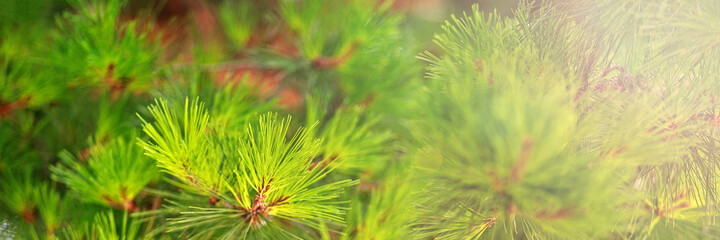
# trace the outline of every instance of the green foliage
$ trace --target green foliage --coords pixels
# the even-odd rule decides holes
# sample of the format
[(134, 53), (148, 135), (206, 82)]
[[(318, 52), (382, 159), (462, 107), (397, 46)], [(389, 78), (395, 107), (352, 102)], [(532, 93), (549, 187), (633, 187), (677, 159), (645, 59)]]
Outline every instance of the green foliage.
[[(417, 52), (412, 43), (408, 44), (408, 39), (404, 36), (408, 32), (401, 31), (397, 26), (401, 19), (393, 15), (393, 18), (379, 21), (374, 25), (375, 32), (371, 33), (366, 41), (357, 48), (347, 62), (339, 67), (338, 71), (340, 78), (340, 87), (345, 96), (347, 103), (368, 105), (372, 108), (390, 108), (384, 112), (393, 113), (408, 108), (410, 103), (406, 101), (398, 101), (397, 95), (404, 94), (409, 98), (417, 98), (414, 94), (416, 89), (412, 84), (419, 75), (420, 69), (416, 61), (412, 61)], [(368, 74), (368, 72), (382, 72), (382, 75)]]
[(49, 184), (41, 184), (36, 191), (38, 205), (37, 210), (42, 219), (48, 236), (53, 236), (56, 230), (60, 228), (67, 208), (66, 204), (58, 192), (56, 192)]
[(718, 216), (720, 167), (717, 69), (720, 65), (720, 4), (713, 0), (570, 0), (522, 1), (511, 16), (485, 12), (477, 6), (446, 21), (424, 54), (416, 55), (426, 40), (408, 37), (418, 34), (404, 12), (407, 1), (324, 0), (170, 1), (160, 4), (131, 0), (8, 0), (0, 1), (0, 212), (0, 238), (17, 239), (712, 239), (720, 232), (714, 220)]
[[(0, 58), (0, 102), (5, 105), (14, 109), (19, 108), (36, 108), (58, 98), (64, 89), (53, 86), (52, 80), (47, 74), (35, 72), (33, 68), (29, 67), (29, 60), (25, 59), (14, 59), (8, 52), (2, 51)], [(5, 42), (0, 43), (3, 47), (10, 45), (8, 48), (18, 47), (12, 43), (12, 38)]]
[(150, 182), (158, 178), (158, 172), (153, 161), (143, 155), (143, 151), (134, 144), (134, 137), (114, 139), (106, 143), (98, 142), (91, 144), (90, 148), (76, 157), (67, 150), (60, 153), (62, 163), (51, 168), (55, 180), (66, 185), (83, 200), (116, 208), (132, 211), (136, 210), (133, 200)]
[[(264, 198), (269, 207), (275, 205), (268, 213), (279, 218), (294, 219), (309, 225), (315, 225), (311, 220), (330, 220), (340, 222), (342, 218), (336, 214), (343, 212), (335, 204), (339, 203), (334, 200), (343, 189), (353, 184), (350, 180), (340, 181), (313, 188), (309, 186), (325, 177), (333, 168), (318, 166), (312, 166), (312, 159), (316, 156), (320, 141), (308, 137), (304, 130), (299, 130), (287, 143), (285, 137), (288, 131), (290, 120), (282, 120), (278, 121), (274, 115), (260, 116), (259, 124), (247, 128), (246, 132), (250, 142), (241, 142), (238, 151), (240, 155), (240, 163), (235, 173), (235, 178), (233, 182), (228, 182), (227, 186), (240, 206), (245, 209), (251, 209), (256, 208), (259, 200)], [(257, 193), (256, 198), (251, 201), (251, 193)]]
[[(0, 19), (4, 19), (0, 24), (0, 104), (9, 105), (13, 108), (23, 108), (27, 107), (36, 108), (57, 98), (62, 94), (64, 89), (60, 86), (55, 86), (50, 75), (43, 71), (38, 71), (37, 60), (37, 54), (32, 50), (42, 47), (43, 32), (48, 30), (45, 27), (45, 21), (48, 16), (50, 5), (48, 1), (41, 0), (23, 1), (11, 0), (0, 3)], [(0, 114), (3, 118), (6, 114), (3, 109)]]
[[(3, 156), (0, 160), (0, 173), (11, 170), (18, 169), (30, 169), (37, 164), (33, 164), (38, 158), (38, 154), (30, 151), (32, 142), (27, 136), (34, 136), (39, 132), (34, 129), (26, 129), (28, 128), (32, 128), (32, 126), (27, 126), (16, 127), (8, 122), (4, 121), (0, 123), (0, 129), (4, 134), (0, 135), (0, 155)], [(27, 120), (23, 117), (22, 119), (25, 123), (29, 123), (32, 119)]]
[(351, 200), (352, 204), (347, 217), (348, 226), (343, 233), (340, 239), (406, 239), (411, 238), (411, 224), (415, 219), (414, 206), (408, 203), (413, 203), (416, 196), (416, 189), (414, 184), (409, 176), (411, 171), (408, 171), (409, 162), (390, 165), (383, 175), (383, 183), (372, 190), (370, 196), (366, 198), (363, 194), (355, 194)]
[[(153, 142), (145, 141), (141, 142), (141, 146), (146, 150), (146, 155), (157, 161), (159, 167), (165, 171), (191, 185), (196, 185), (211, 193), (217, 192), (224, 184), (217, 171), (224, 171), (221, 165), (225, 160), (225, 153), (216, 151), (205, 133), (208, 129), (209, 116), (205, 109), (203, 104), (196, 100), (191, 103), (186, 98), (182, 116), (170, 110), (164, 100), (157, 100), (155, 105), (148, 108), (156, 122), (151, 124), (141, 118), (143, 122), (143, 130)], [(211, 154), (222, 154), (218, 156), (207, 156)]]
[[(140, 142), (150, 157), (157, 160), (161, 168), (182, 181), (186, 187), (211, 197), (211, 205), (222, 204), (221, 208), (176, 205), (181, 209), (179, 217), (170, 219), (169, 231), (190, 231), (191, 238), (216, 235), (224, 239), (254, 236), (268, 236), (268, 234), (291, 234), (278, 225), (277, 221), (291, 221), (318, 228), (318, 221), (342, 222), (342, 208), (338, 207), (338, 198), (343, 189), (354, 184), (349, 179), (314, 187), (310, 186), (327, 175), (333, 168), (312, 164), (321, 142), (308, 136), (305, 130), (300, 130), (287, 141), (290, 120), (277, 120), (274, 114), (262, 115), (258, 122), (248, 125), (244, 131), (230, 128), (215, 128), (208, 123), (212, 122), (202, 103), (196, 100), (191, 103), (186, 98), (184, 112), (180, 115), (169, 109), (165, 101), (160, 100), (150, 107), (150, 112), (157, 121), (154, 125), (145, 121), (144, 130), (153, 142), (146, 141)], [(208, 226), (197, 229), (199, 225)]]
[(250, 1), (224, 1), (218, 8), (220, 20), (224, 28), (228, 29), (227, 36), (232, 43), (239, 48), (244, 47), (249, 41), (254, 29), (259, 21), (258, 16), (259, 12), (254, 9)]
[[(393, 28), (394, 24), (385, 24), (385, 21), (396, 21), (395, 19), (382, 17), (388, 9), (390, 1), (379, 3), (379, 1), (361, 1), (357, 0), (332, 2), (283, 0), (280, 7), (280, 16), (286, 20), (288, 27), (299, 35), (301, 44), (300, 49), (304, 56), (309, 59), (313, 59), (324, 56), (340, 56), (354, 50), (358, 44), (362, 44), (376, 34)], [(334, 11), (327, 11), (330, 9), (338, 9)]]
[(2, 187), (3, 191), (9, 193), (7, 196), (3, 198), (4, 208), (22, 216), (29, 222), (34, 222), (36, 217), (34, 212), (35, 212), (38, 196), (32, 183), (31, 174), (27, 172), (20, 176), (10, 173), (11, 174), (5, 173), (2, 183)]
[(47, 63), (55, 72), (68, 81), (69, 86), (105, 86), (101, 89), (106, 89), (114, 91), (123, 90), (137, 91), (149, 89), (149, 84), (156, 69), (155, 63), (159, 55), (156, 41), (151, 38), (136, 22), (120, 22), (120, 13), (126, 1), (120, 0), (101, 1), (93, 0), (75, 0), (70, 2), (72, 6), (76, 8), (77, 13), (67, 12), (55, 20), (59, 31), (54, 35), (55, 45), (47, 57)]
[(89, 236), (95, 236), (100, 239), (119, 240), (138, 239), (139, 235), (138, 236), (140, 225), (136, 222), (128, 219), (128, 215), (126, 212), (123, 216), (122, 223), (119, 230), (117, 225), (115, 222), (115, 218), (113, 212), (109, 212), (106, 214), (97, 214), (94, 219), (94, 233)]
[(124, 213), (121, 221), (117, 222), (115, 215), (112, 211), (97, 213), (93, 218), (92, 223), (87, 223), (77, 227), (64, 229), (58, 236), (62, 239), (85, 239), (89, 238), (96, 239), (123, 240), (136, 239), (141, 239), (140, 234), (140, 222), (129, 217), (127, 212)]
[(16, 26), (22, 24), (37, 22), (48, 15), (51, 5), (51, 1), (41, 0), (30, 0), (26, 1), (20, 0), (10, 0), (0, 3), (0, 19), (4, 19), (1, 24), (3, 28), (15, 25)]
[(10, 221), (19, 221), (15, 227), (18, 232), (25, 232), (35, 236), (33, 238), (39, 238), (45, 236), (49, 238), (53, 236), (55, 231), (61, 226), (61, 222), (66, 208), (59, 194), (48, 183), (38, 183), (33, 180), (30, 172), (25, 171), (21, 173), (5, 173), (0, 184), (0, 188), (3, 192), (8, 193), (2, 200), (4, 211), (8, 211), (20, 216), (20, 219), (4, 218)]
[[(196, 96), (207, 104), (208, 112), (213, 116), (212, 120), (209, 124), (214, 127), (228, 129), (242, 129), (259, 114), (277, 109), (277, 100), (272, 98), (264, 97), (257, 93), (254, 85), (249, 82), (249, 76), (245, 75), (241, 77), (238, 81), (232, 81), (225, 83), (221, 83), (213, 82), (209, 77), (196, 72), (197, 70), (184, 71), (179, 73), (182, 77), (174, 76), (173, 82), (169, 83), (162, 89), (152, 94), (157, 98), (162, 98), (167, 100), (171, 103), (175, 102), (179, 103), (184, 101), (189, 96)], [(177, 111), (181, 110), (182, 105), (173, 106)]]
[(326, 116), (327, 105), (310, 103), (308, 107), (306, 119), (308, 125), (326, 118), (324, 126), (312, 129), (313, 135), (324, 140), (324, 142), (319, 149), (321, 154), (314, 164), (329, 164), (349, 173), (356, 173), (363, 170), (377, 170), (383, 167), (389, 159), (387, 155), (389, 151), (387, 147), (392, 138), (392, 134), (387, 131), (378, 131), (373, 129), (378, 127), (380, 119), (378, 116), (370, 114), (363, 114), (363, 108), (356, 106), (339, 109), (331, 116)]
[[(716, 88), (708, 85), (713, 77), (698, 74), (706, 64), (688, 66), (657, 57), (683, 53), (689, 59), (698, 52), (687, 43), (675, 44), (658, 43), (660, 31), (644, 31), (658, 22), (651, 21), (655, 10), (678, 10), (659, 3), (572, 2), (537, 4), (533, 13), (526, 4), (510, 19), (481, 15), (476, 9), (462, 18), (454, 18), (436, 38), (436, 43), (445, 51), (443, 57), (426, 53), (422, 58), (431, 63), (427, 73), (432, 81), (426, 118), (417, 125), (426, 128), (416, 137), (430, 146), (422, 163), (442, 167), (424, 170), (430, 179), (425, 191), (426, 202), (419, 226), (419, 235), (437, 238), (531, 238), (591, 238), (613, 236), (649, 238), (710, 236), (715, 228), (706, 221), (716, 215), (714, 181), (717, 172), (712, 155), (711, 125), (699, 119), (715, 103), (711, 96)], [(633, 15), (619, 14), (619, 10), (625, 8), (644, 13)], [(675, 222), (682, 234), (670, 233)], [(619, 22), (625, 22), (638, 27), (626, 29)], [(688, 29), (673, 27), (665, 30), (683, 31)], [(690, 7), (678, 0), (678, 8)], [(647, 44), (650, 48), (641, 48), (634, 44)], [(715, 114), (711, 112), (710, 122), (714, 122)], [(707, 227), (690, 227), (698, 223)], [(525, 179), (529, 185), (522, 191)], [(621, 18), (610, 18), (617, 13)]]
[(626, 200), (615, 192), (625, 177), (615, 175), (620, 160), (599, 158), (583, 148), (581, 139), (588, 134), (590, 129), (582, 125), (576, 125), (579, 120), (572, 101), (574, 94), (563, 87), (561, 74), (544, 74), (516, 59), (524, 59), (515, 54), (504, 53), (500, 50), (489, 56), (475, 56), (483, 62), (482, 70), (474, 75), (462, 72), (457, 73), (444, 66), (452, 61), (434, 62), (439, 87), (431, 90), (433, 103), (427, 104), (430, 114), (421, 138), (431, 147), (426, 161), (439, 162), (441, 166), (429, 171), (423, 176), (429, 183), (425, 191), (426, 200), (422, 208), (425, 212), (418, 223), (421, 231), (443, 239), (476, 239), (485, 236), (496, 238), (588, 238), (611, 231), (615, 222), (620, 220), (623, 212), (611, 217), (607, 215)]
[(215, 92), (212, 97), (212, 104), (209, 110), (213, 117), (212, 125), (221, 128), (236, 129), (240, 129), (245, 126), (260, 113), (266, 112), (275, 108), (275, 102), (263, 102), (259, 96), (253, 92), (253, 88), (248, 86), (243, 83), (230, 83)]

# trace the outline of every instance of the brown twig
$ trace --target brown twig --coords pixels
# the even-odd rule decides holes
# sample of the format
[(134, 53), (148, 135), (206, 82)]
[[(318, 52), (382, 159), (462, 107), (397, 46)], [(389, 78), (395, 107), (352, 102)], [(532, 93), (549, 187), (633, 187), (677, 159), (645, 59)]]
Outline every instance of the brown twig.
[(313, 60), (313, 66), (318, 69), (325, 69), (334, 68), (338, 66), (347, 61), (360, 45), (359, 42), (354, 42), (346, 51), (338, 56), (332, 57), (319, 57)]
[(522, 149), (517, 161), (516, 162), (515, 166), (512, 168), (510, 178), (511, 181), (516, 182), (520, 181), (522, 178), (522, 172), (524, 169), (527, 163), (528, 157), (529, 159), (530, 152), (533, 146), (533, 142), (530, 138), (526, 138), (523, 142)]
[(27, 97), (23, 97), (15, 101), (11, 102), (4, 102), (0, 99), (0, 118), (4, 118), (13, 112), (20, 109), (27, 107), (32, 97), (28, 96)]

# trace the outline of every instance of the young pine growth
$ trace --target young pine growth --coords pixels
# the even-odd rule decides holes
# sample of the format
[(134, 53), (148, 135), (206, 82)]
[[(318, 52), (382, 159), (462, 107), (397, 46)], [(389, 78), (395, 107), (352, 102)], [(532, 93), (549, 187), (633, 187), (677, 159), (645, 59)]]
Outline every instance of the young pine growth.
[(5, 173), (0, 180), (0, 190), (9, 193), (0, 200), (0, 210), (13, 212), (18, 215), (21, 219), (4, 218), (8, 222), (15, 222), (15, 225), (7, 225), (0, 234), (0, 237), (5, 237), (10, 238), (14, 232), (25, 233), (31, 234), (34, 238), (39, 239), (43, 237), (50, 239), (55, 236), (55, 231), (60, 228), (67, 207), (60, 194), (47, 183), (34, 181), (30, 172), (24, 172), (20, 174), (16, 173)]
[(172, 110), (164, 100), (159, 100), (149, 108), (156, 123), (144, 122), (143, 129), (151, 139), (140, 143), (146, 150), (146, 154), (157, 161), (161, 168), (182, 181), (183, 187), (196, 195), (194, 199), (206, 199), (204, 206), (196, 204), (204, 202), (178, 198), (169, 211), (180, 215), (169, 219), (168, 231), (185, 233), (192, 238), (211, 238), (234, 239), (252, 237), (270, 238), (277, 237), (298, 237), (304, 227), (318, 228), (323, 221), (342, 223), (344, 211), (339, 205), (344, 202), (338, 198), (345, 188), (353, 185), (354, 181), (346, 180), (323, 184), (319, 181), (334, 169), (323, 165), (312, 165), (322, 141), (309, 137), (304, 129), (300, 129), (288, 139), (290, 119), (278, 120), (275, 114), (264, 114), (243, 129), (219, 128), (210, 124), (212, 120), (202, 102), (186, 100), (182, 113)]
[(54, 179), (65, 184), (83, 200), (104, 205), (118, 209), (133, 211), (137, 210), (134, 201), (136, 196), (152, 181), (158, 178), (159, 173), (152, 160), (143, 155), (142, 149), (134, 144), (134, 137), (118, 138), (104, 144), (95, 145), (79, 156), (74, 156), (68, 151), (60, 152), (61, 164), (51, 167)]
[(130, 217), (128, 212), (124, 212), (121, 220), (117, 220), (113, 211), (108, 211), (106, 212), (99, 212), (95, 214), (91, 221), (63, 229), (59, 234), (57, 234), (60, 239), (96, 239), (117, 240), (148, 239), (142, 237), (140, 230), (141, 226), (140, 222)]
[(92, 0), (70, 0), (69, 3), (75, 8), (77, 12), (67, 12), (60, 17), (56, 18), (58, 29), (54, 34), (55, 45), (49, 53), (46, 61), (56, 75), (62, 78), (71, 87), (80, 87), (85, 86), (96, 87), (110, 93), (113, 98), (119, 97), (126, 91), (147, 91), (151, 85), (152, 78), (156, 70), (156, 63), (160, 55), (157, 38), (152, 38), (147, 31), (147, 26), (140, 26), (137, 21), (121, 22), (121, 11), (126, 4), (127, 0), (110, 0), (106, 1)]

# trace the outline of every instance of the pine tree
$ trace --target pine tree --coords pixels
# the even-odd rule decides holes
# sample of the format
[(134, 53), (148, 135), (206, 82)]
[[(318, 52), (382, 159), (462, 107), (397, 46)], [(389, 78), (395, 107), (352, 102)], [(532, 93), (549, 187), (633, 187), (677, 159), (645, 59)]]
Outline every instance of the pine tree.
[(445, 55), (423, 54), (422, 58), (430, 63), (428, 74), (432, 81), (424, 120), (416, 125), (423, 129), (416, 138), (429, 144), (423, 158), (437, 166), (426, 170), (422, 209), (416, 226), (420, 236), (445, 239), (469, 238), (538, 239), (634, 238), (651, 239), (710, 239), (718, 233), (714, 224), (717, 170), (714, 155), (716, 117), (712, 68), (716, 59), (697, 54), (711, 54), (717, 46), (703, 39), (718, 37), (707, 23), (717, 18), (715, 2), (662, 1), (658, 2), (571, 1), (520, 6), (512, 19), (483, 14), (476, 9), (446, 24), (443, 33), (435, 37)]
[(717, 224), (720, 178), (718, 91), (716, 70), (720, 65), (720, 3), (714, 0), (594, 1), (522, 1), (510, 16), (473, 7), (445, 22), (428, 47), (395, 2), (386, 0), (169, 1), (161, 3), (121, 0), (8, 0), (0, 2), (0, 238), (27, 239), (713, 239), (720, 234)]

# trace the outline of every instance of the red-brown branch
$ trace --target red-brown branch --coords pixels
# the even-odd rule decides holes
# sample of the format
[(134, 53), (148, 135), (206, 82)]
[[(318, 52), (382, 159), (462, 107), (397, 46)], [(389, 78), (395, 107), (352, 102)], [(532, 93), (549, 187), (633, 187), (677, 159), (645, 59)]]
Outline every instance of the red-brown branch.
[(519, 182), (522, 178), (522, 173), (527, 163), (527, 161), (530, 155), (530, 152), (533, 146), (533, 142), (530, 138), (526, 138), (523, 142), (522, 149), (517, 161), (515, 165), (511, 171), (510, 180), (514, 182)]
[(32, 224), (36, 221), (37, 217), (37, 210), (34, 208), (25, 208), (27, 209), (23, 209), (21, 213), (23, 220), (27, 223)]
[(121, 202), (116, 201), (109, 196), (105, 194), (102, 195), (103, 200), (107, 203), (106, 204), (114, 208), (131, 212), (135, 212), (137, 209), (136, 205), (134, 204), (133, 199), (131, 199), (125, 196), (125, 194), (124, 190), (122, 190), (121, 195)]
[(0, 118), (4, 118), (13, 112), (20, 109), (27, 107), (29, 103), (32, 98), (28, 96), (29, 97), (23, 97), (15, 101), (11, 102), (4, 102), (0, 99)]
[(574, 207), (569, 207), (567, 208), (563, 208), (556, 211), (543, 210), (538, 212), (536, 215), (536, 218), (543, 219), (551, 220), (555, 220), (567, 218), (572, 216), (575, 209)]
[(351, 47), (339, 56), (331, 57), (319, 57), (313, 60), (313, 66), (319, 69), (327, 69), (336, 67), (347, 61), (354, 52), (358, 48), (360, 44), (356, 42), (351, 45)]

